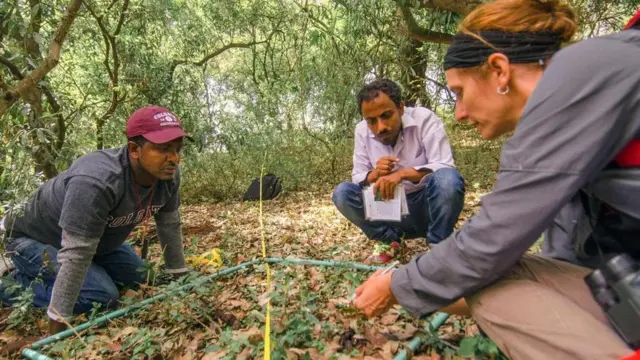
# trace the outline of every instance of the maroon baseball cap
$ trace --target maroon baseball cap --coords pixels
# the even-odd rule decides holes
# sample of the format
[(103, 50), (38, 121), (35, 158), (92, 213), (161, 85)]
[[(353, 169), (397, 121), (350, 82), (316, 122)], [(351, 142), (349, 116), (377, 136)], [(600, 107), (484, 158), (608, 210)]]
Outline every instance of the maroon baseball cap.
[(159, 106), (151, 105), (136, 110), (129, 118), (126, 125), (126, 136), (130, 138), (141, 135), (150, 142), (158, 144), (166, 143), (181, 137), (185, 137), (193, 142), (193, 139), (183, 131), (180, 119), (174, 113), (167, 109)]

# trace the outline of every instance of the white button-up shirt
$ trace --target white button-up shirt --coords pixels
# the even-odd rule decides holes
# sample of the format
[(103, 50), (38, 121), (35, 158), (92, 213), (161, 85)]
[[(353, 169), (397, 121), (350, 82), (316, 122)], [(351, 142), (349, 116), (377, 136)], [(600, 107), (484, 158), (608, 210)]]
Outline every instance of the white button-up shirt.
[[(374, 169), (378, 159), (385, 156), (393, 156), (399, 159), (392, 170), (411, 167), (417, 170), (429, 169), (434, 172), (441, 168), (455, 168), (454, 162), (450, 145), (443, 123), (432, 111), (421, 107), (414, 108), (406, 106), (402, 118), (402, 129), (394, 146), (386, 145), (380, 142), (369, 129), (365, 119), (357, 124), (355, 132), (355, 142), (353, 160), (352, 181), (357, 184), (364, 181), (368, 173)], [(417, 184), (404, 180), (403, 184), (407, 193), (416, 191), (424, 187), (426, 177)]]

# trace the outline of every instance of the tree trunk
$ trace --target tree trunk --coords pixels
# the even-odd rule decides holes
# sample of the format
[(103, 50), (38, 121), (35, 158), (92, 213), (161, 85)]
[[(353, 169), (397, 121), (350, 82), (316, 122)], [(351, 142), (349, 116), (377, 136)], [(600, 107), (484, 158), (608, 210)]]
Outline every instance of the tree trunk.
[(418, 49), (423, 44), (419, 41), (410, 38), (402, 50), (404, 66), (402, 67), (404, 70), (401, 78), (404, 91), (404, 101), (406, 106), (421, 106), (430, 107), (431, 103), (425, 88), (425, 75), (427, 64), (427, 58), (422, 55)]
[(36, 173), (42, 172), (47, 179), (55, 177), (58, 172), (53, 162), (55, 158), (53, 147), (54, 139), (47, 139), (47, 135), (42, 132), (46, 127), (42, 118), (43, 112), (41, 103), (42, 93), (38, 88), (36, 88), (27, 94), (26, 99), (30, 105), (29, 120), (29, 126), (31, 130), (31, 140), (33, 143), (32, 156), (35, 162), (34, 169)]
[[(35, 92), (39, 83), (49, 71), (51, 71), (59, 62), (62, 45), (67, 36), (71, 26), (77, 15), (79, 9), (82, 4), (82, 0), (72, 0), (69, 5), (65, 14), (61, 20), (50, 44), (48, 54), (44, 60), (30, 73), (25, 76), (15, 87), (4, 92), (0, 97), (0, 118), (19, 98), (27, 98), (31, 92)], [(27, 42), (26, 46), (33, 46)]]
[(97, 141), (97, 149), (100, 150), (104, 148), (104, 129), (105, 119), (106, 118), (102, 117), (97, 119), (96, 123)]

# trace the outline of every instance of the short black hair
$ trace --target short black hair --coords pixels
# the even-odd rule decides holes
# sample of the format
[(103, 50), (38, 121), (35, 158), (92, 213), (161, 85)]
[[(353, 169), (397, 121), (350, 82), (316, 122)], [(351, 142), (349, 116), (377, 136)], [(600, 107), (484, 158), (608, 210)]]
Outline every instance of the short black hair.
[(362, 102), (366, 101), (370, 101), (376, 98), (380, 92), (384, 93), (393, 101), (395, 105), (399, 107), (402, 100), (402, 91), (399, 85), (391, 80), (382, 78), (381, 79), (377, 79), (365, 85), (359, 92), (357, 96), (358, 105), (358, 109), (361, 115), (362, 113)]
[(139, 146), (139, 147), (143, 147), (147, 142), (149, 142), (144, 136), (140, 135), (137, 136), (129, 138), (128, 139), (129, 142), (133, 142)]

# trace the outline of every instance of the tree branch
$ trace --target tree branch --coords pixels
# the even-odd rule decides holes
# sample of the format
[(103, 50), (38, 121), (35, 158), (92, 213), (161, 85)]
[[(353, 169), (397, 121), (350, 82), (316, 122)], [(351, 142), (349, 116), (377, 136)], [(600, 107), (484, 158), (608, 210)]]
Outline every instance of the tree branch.
[(110, 4), (107, 6), (107, 10), (109, 10), (119, 1), (117, 0), (112, 0)]
[[(127, 94), (120, 96), (118, 87), (119, 85), (119, 73), (120, 61), (117, 46), (117, 38), (122, 28), (128, 8), (130, 0), (124, 0), (117, 24), (112, 35), (105, 25), (102, 16), (98, 16), (89, 4), (85, 5), (93, 17), (96, 19), (105, 43), (105, 57), (103, 62), (108, 73), (112, 90), (110, 104), (106, 111), (96, 120), (97, 130), (97, 148), (102, 149), (104, 145), (103, 130), (106, 120), (110, 118), (116, 110), (118, 106), (127, 96)], [(109, 6), (109, 8), (116, 4), (114, 0)], [(110, 61), (110, 57), (113, 63), (111, 68)]]
[(24, 79), (24, 76), (18, 67), (14, 64), (8, 59), (2, 56), (0, 56), (0, 63), (6, 66), (14, 77), (18, 80), (20, 80)]
[(395, 0), (401, 12), (405, 22), (408, 34), (408, 37), (419, 41), (444, 44), (450, 44), (453, 40), (453, 35), (422, 28), (418, 25), (410, 9), (401, 3), (403, 1)]
[(196, 62), (192, 61), (184, 60), (174, 60), (171, 66), (170, 73), (170, 80), (172, 81), (175, 70), (177, 66), (182, 65), (187, 65), (202, 66), (211, 59), (222, 54), (222, 53), (233, 48), (249, 48), (256, 45), (268, 42), (265, 40), (261, 41), (254, 41), (246, 43), (230, 43), (218, 49), (207, 55), (202, 59)]
[(126, 14), (129, 4), (129, 0), (124, 0), (123, 6), (121, 12), (116, 28), (115, 33), (114, 31), (113, 37), (117, 37), (120, 34), (121, 28), (125, 19)]
[(13, 105), (17, 100), (33, 90), (44, 77), (49, 72), (58, 64), (62, 46), (77, 15), (79, 9), (82, 4), (82, 0), (72, 0), (58, 26), (53, 39), (50, 44), (47, 57), (42, 61), (38, 67), (18, 83), (16, 87), (4, 93), (0, 99), (0, 117), (5, 113), (7, 109)]
[(438, 9), (452, 12), (460, 14), (465, 15), (472, 11), (476, 7), (482, 4), (487, 1), (479, 0), (420, 0), (420, 7), (423, 8)]
[(46, 98), (54, 112), (53, 114), (56, 118), (56, 123), (54, 131), (56, 135), (55, 148), (57, 150), (61, 150), (65, 140), (66, 134), (66, 123), (62, 113), (62, 109), (57, 100), (50, 89), (46, 86), (41, 86)]
[(114, 81), (113, 80), (114, 75), (109, 63), (109, 59), (111, 47), (110, 35), (108, 30), (102, 21), (102, 17), (97, 15), (93, 8), (88, 4), (90, 3), (85, 3), (85, 6), (96, 21), (100, 30), (102, 36), (105, 44), (105, 57), (103, 63), (107, 70), (110, 81)]
[(445, 85), (436, 80), (433, 79), (429, 77), (424, 78), (428, 81), (429, 81), (445, 92), (447, 96), (450, 101), (455, 102), (455, 100), (453, 96), (452, 95), (452, 91)]
[[(39, 86), (39, 87), (43, 92), (49, 103), (54, 111), (54, 115), (56, 116), (56, 123), (57, 131), (54, 132), (59, 135), (56, 140), (55, 149), (60, 150), (64, 142), (65, 134), (65, 123), (64, 119), (62, 115), (61, 108), (52, 91), (48, 86)], [(24, 79), (24, 76), (18, 67), (9, 60), (1, 56), (0, 57), (0, 63), (6, 66), (17, 80), (21, 80)]]

